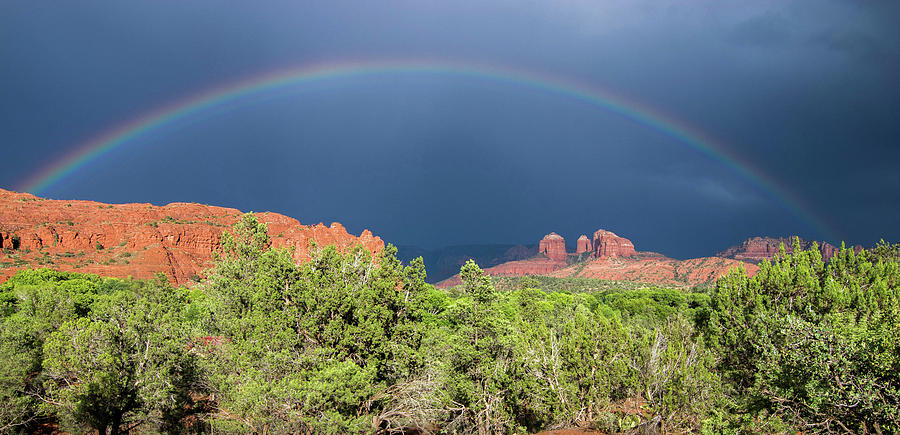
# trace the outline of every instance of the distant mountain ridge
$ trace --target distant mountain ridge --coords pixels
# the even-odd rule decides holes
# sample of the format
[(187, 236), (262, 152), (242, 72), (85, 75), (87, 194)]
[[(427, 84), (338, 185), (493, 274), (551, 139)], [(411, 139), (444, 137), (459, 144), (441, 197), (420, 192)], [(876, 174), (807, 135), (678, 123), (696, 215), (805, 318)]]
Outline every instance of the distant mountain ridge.
[[(117, 277), (151, 278), (157, 273), (163, 273), (174, 283), (180, 284), (190, 281), (212, 264), (213, 254), (218, 248), (222, 233), (238, 221), (243, 212), (236, 209), (189, 203), (174, 203), (162, 206), (147, 204), (106, 204), (92, 201), (43, 199), (27, 193), (19, 193), (0, 189), (0, 274), (1, 282), (20, 269), (43, 267), (66, 271), (73, 271)], [(314, 240), (318, 246), (336, 245), (339, 249), (348, 250), (359, 243), (374, 254), (383, 250), (384, 242), (366, 229), (358, 236), (350, 235), (340, 223), (304, 225), (295, 219), (276, 213), (265, 212), (255, 214), (260, 221), (267, 224), (272, 247), (294, 247), (294, 260), (300, 263), (309, 259), (309, 243)]]

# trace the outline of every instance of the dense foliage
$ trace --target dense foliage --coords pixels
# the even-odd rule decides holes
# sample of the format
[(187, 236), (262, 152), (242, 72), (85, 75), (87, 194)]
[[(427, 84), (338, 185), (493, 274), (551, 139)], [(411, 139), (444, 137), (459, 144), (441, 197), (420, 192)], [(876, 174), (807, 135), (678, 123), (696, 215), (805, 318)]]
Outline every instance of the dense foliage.
[(165, 281), (129, 281), (45, 270), (20, 272), (0, 287), (3, 321), (0, 331), (0, 400), (0, 427), (8, 431), (33, 431), (42, 424), (53, 422), (64, 428), (73, 429), (88, 426), (101, 431), (114, 433), (147, 424), (163, 429), (178, 427), (186, 413), (196, 369), (185, 351), (189, 341), (189, 332), (182, 327), (184, 307), (187, 301), (184, 291), (170, 288)]
[(719, 367), (735, 399), (733, 407), (745, 414), (769, 417), (758, 421), (761, 425), (776, 424), (816, 431), (900, 433), (900, 331), (900, 274), (895, 247), (882, 245), (870, 252), (843, 249), (826, 264), (816, 247), (803, 252), (795, 242), (795, 254), (778, 256), (774, 263), (764, 262), (758, 274), (749, 279), (738, 270), (719, 280), (712, 296), (708, 319), (704, 321), (705, 338), (721, 357)]
[(119, 433), (123, 431), (227, 433), (520, 433), (585, 424), (610, 433), (639, 427), (671, 431), (756, 432), (805, 431), (898, 432), (898, 422), (898, 249), (886, 245), (858, 253), (846, 250), (826, 265), (814, 250), (783, 256), (751, 279), (737, 271), (722, 279), (714, 290), (631, 288), (559, 288), (565, 283), (524, 278), (498, 289), (473, 261), (462, 266), (463, 286), (445, 292), (426, 284), (422, 261), (400, 264), (391, 245), (375, 258), (362, 248), (344, 254), (331, 247), (313, 247), (311, 261), (297, 266), (290, 251), (269, 248), (266, 227), (248, 214), (225, 236), (220, 254), (206, 281), (193, 288), (171, 288), (165, 280), (133, 281), (45, 270), (20, 272), (0, 287), (0, 431), (13, 433), (60, 429), (75, 432)]

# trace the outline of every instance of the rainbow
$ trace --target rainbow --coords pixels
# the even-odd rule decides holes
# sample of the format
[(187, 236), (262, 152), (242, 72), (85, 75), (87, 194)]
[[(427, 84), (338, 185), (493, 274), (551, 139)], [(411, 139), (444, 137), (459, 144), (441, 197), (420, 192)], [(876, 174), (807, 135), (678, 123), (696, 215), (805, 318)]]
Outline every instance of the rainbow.
[(37, 171), (22, 183), (20, 189), (35, 194), (39, 194), (115, 148), (173, 123), (227, 104), (239, 104), (253, 95), (269, 93), (305, 83), (363, 76), (398, 74), (428, 74), (460, 76), (503, 82), (567, 97), (615, 114), (662, 133), (720, 162), (767, 192), (797, 218), (811, 225), (813, 229), (832, 240), (837, 239), (824, 223), (815, 217), (796, 196), (747, 162), (741, 160), (724, 146), (707, 135), (683, 122), (640, 103), (583, 83), (529, 71), (515, 70), (497, 66), (460, 62), (414, 60), (410, 61), (373, 61), (326, 63), (283, 69), (212, 87), (204, 91), (151, 110), (83, 142), (49, 165)]

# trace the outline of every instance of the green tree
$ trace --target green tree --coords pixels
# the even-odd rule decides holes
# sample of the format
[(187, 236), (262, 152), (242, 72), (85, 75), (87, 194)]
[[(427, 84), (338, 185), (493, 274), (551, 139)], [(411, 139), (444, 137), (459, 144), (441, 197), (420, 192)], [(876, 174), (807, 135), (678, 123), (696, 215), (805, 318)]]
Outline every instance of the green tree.
[(462, 431), (472, 430), (480, 434), (506, 432), (513, 422), (504, 394), (508, 380), (508, 368), (511, 360), (510, 323), (498, 310), (496, 293), (489, 278), (473, 261), (469, 260), (462, 267), (460, 272), (466, 297), (459, 299), (447, 309), (448, 324), (447, 341), (442, 351), (448, 364), (446, 368), (449, 400), (457, 405), (449, 430)]
[(566, 427), (581, 421), (591, 421), (623, 390), (622, 383), (627, 374), (624, 353), (627, 349), (627, 333), (615, 318), (611, 319), (590, 310), (582, 298), (561, 294), (548, 295), (534, 289), (524, 289), (512, 298), (519, 310), (515, 324), (515, 359), (511, 365), (512, 381), (507, 396), (519, 423), (534, 432), (547, 427)]
[(95, 275), (85, 275), (41, 269), (20, 271), (0, 286), (0, 370), (0, 427), (0, 431), (34, 431), (39, 423), (55, 417), (55, 407), (41, 405), (46, 403), (40, 399), (46, 396), (43, 386), (44, 375), (42, 365), (44, 357), (43, 345), (48, 336), (66, 322), (88, 314), (92, 303), (99, 292), (105, 290), (111, 280), (104, 280)]
[(201, 305), (205, 307), (204, 329), (217, 343), (201, 353), (209, 387), (215, 393), (217, 410), (212, 423), (226, 431), (271, 432), (299, 432), (308, 431), (341, 433), (373, 430), (373, 425), (398, 425), (403, 420), (380, 412), (391, 399), (392, 386), (416, 374), (423, 364), (419, 349), (425, 326), (421, 322), (428, 305), (421, 259), (404, 268), (395, 257), (396, 249), (389, 244), (376, 259), (361, 246), (345, 254), (332, 247), (311, 247), (311, 261), (297, 266), (288, 250), (268, 248), (266, 228), (251, 215), (245, 215), (229, 236), (224, 237), (223, 254), (217, 261)]
[(61, 420), (75, 425), (85, 423), (102, 434), (124, 432), (148, 423), (158, 429), (177, 428), (180, 418), (190, 406), (190, 393), (195, 377), (193, 362), (187, 351), (189, 340), (181, 326), (181, 307), (186, 302), (183, 293), (172, 289), (164, 282), (149, 282), (130, 291), (120, 291), (98, 297), (88, 316), (67, 321), (49, 336), (43, 347), (44, 386), (49, 402), (55, 407)]
[(723, 355), (719, 367), (731, 387), (738, 406), (736, 410), (754, 416), (773, 416), (807, 430), (892, 433), (900, 431), (900, 348), (896, 338), (900, 330), (900, 270), (890, 249), (881, 249), (879, 253), (843, 249), (826, 265), (816, 247), (802, 252), (795, 239), (793, 254), (787, 255), (782, 251), (773, 263), (762, 262), (759, 273), (750, 279), (737, 271), (720, 280), (711, 298), (709, 316), (704, 326), (710, 344)]

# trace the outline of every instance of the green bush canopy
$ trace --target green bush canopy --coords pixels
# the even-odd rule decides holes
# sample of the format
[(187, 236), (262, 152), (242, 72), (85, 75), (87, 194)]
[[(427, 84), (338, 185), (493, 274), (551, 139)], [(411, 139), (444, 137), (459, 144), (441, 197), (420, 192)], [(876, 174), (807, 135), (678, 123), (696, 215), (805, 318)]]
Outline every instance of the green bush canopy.
[(750, 279), (741, 269), (729, 273), (713, 289), (619, 288), (577, 292), (561, 280), (541, 291), (546, 280), (520, 279), (519, 285), (501, 292), (473, 261), (461, 267), (462, 286), (445, 292), (429, 285), (421, 258), (403, 266), (391, 244), (375, 257), (361, 247), (343, 254), (333, 247), (311, 246), (311, 261), (297, 266), (290, 250), (270, 248), (266, 226), (249, 213), (225, 235), (215, 265), (195, 287), (172, 288), (163, 276), (153, 280), (126, 280), (42, 269), (21, 271), (0, 286), (0, 431), (11, 433), (50, 431), (244, 433), (521, 433), (586, 424), (610, 434), (635, 429), (716, 433), (757, 432), (900, 432), (898, 247), (883, 244), (870, 251), (843, 250), (826, 264), (816, 249), (780, 255)]

